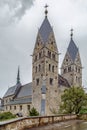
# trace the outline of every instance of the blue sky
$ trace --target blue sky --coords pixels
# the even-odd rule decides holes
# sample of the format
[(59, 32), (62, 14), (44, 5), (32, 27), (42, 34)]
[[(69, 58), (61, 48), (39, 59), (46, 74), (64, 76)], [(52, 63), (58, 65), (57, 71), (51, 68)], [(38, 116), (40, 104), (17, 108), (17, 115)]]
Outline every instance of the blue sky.
[(56, 41), (60, 55), (59, 60), (59, 70), (60, 68), (70, 40), (70, 29), (73, 28), (74, 30), (74, 35), (73, 37), (74, 41), (79, 49), (83, 67), (83, 86), (86, 87), (87, 85), (87, 33), (87, 0), (35, 0), (0, 0), (0, 97), (3, 97), (4, 94), (8, 88), (16, 84), (16, 80), (17, 74), (18, 65), (20, 65), (20, 70), (21, 74), (20, 75), (21, 79), (21, 83), (24, 84), (32, 81), (32, 58), (30, 55), (32, 54), (35, 43), (38, 30), (38, 29), (43, 21), (45, 16), (44, 13), (44, 5), (47, 3), (49, 5), (48, 12), (48, 18), (53, 28), (55, 35)]

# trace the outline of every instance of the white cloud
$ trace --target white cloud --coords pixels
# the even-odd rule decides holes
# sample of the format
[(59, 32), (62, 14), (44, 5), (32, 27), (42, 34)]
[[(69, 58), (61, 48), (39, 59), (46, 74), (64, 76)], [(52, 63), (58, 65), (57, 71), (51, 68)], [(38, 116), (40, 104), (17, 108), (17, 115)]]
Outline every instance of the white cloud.
[(30, 8), (33, 4), (34, 0), (0, 0), (0, 26), (6, 26), (10, 24), (11, 24), (11, 22), (21, 19), (22, 17), (26, 12), (26, 10)]

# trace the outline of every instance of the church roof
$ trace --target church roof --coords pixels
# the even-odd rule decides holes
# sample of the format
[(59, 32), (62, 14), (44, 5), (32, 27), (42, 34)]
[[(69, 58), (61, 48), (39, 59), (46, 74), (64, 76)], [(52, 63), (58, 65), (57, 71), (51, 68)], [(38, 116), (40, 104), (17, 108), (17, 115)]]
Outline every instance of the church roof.
[(40, 34), (44, 43), (46, 43), (51, 32), (53, 32), (52, 28), (49, 21), (47, 17), (46, 16), (39, 30), (39, 34)]
[(71, 38), (67, 51), (74, 62), (76, 57), (78, 50), (78, 49), (74, 42), (72, 38)]
[[(18, 85), (13, 86), (8, 89), (4, 96), (5, 97), (13, 95), (15, 95), (16, 93), (17, 92), (17, 97), (17, 98), (24, 97), (31, 95), (32, 95), (32, 83), (27, 83), (29, 84), (22, 85), (20, 88), (20, 90), (16, 89), (18, 88)], [(19, 91), (18, 93), (17, 91), (18, 91)]]
[(60, 75), (58, 75), (58, 81), (59, 87), (62, 86), (66, 87), (70, 87), (70, 85), (67, 80), (68, 79), (66, 79)]
[(16, 88), (17, 90), (18, 85), (16, 83), (16, 85), (9, 88), (5, 94), (4, 97), (10, 96), (15, 94)]
[(28, 84), (23, 85), (20, 90), (17, 96), (17, 98), (24, 97), (32, 95), (32, 83), (28, 83)]

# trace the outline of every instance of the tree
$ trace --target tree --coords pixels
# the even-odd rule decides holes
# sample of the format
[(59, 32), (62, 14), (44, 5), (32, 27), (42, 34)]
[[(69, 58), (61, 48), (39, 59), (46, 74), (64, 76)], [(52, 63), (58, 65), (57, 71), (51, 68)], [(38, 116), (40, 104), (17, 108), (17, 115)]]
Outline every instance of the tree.
[(60, 111), (64, 113), (73, 113), (77, 114), (80, 113), (81, 109), (87, 106), (87, 96), (85, 92), (82, 87), (72, 87), (68, 89), (65, 89), (65, 90), (62, 96), (61, 95), (61, 100), (62, 102), (60, 106)]
[(39, 114), (37, 110), (33, 107), (29, 112), (29, 115), (32, 116), (39, 116)]

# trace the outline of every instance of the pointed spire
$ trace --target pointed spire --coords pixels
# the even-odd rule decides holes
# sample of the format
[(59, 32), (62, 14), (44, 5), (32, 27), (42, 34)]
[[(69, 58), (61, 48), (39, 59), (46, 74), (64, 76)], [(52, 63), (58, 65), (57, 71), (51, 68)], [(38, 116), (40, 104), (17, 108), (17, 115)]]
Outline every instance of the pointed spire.
[(71, 31), (71, 35), (70, 33), (71, 39), (73, 39), (73, 29), (69, 30)]
[(71, 39), (67, 50), (71, 57), (74, 62), (78, 51), (78, 49), (73, 39), (73, 29), (69, 30), (71, 31), (71, 36), (70, 34), (71, 38)]
[(43, 7), (45, 7), (45, 16), (47, 19), (48, 9), (47, 11), (48, 5), (47, 4)]
[(21, 83), (20, 82), (20, 67), (18, 65), (18, 69), (17, 78), (17, 84)]

